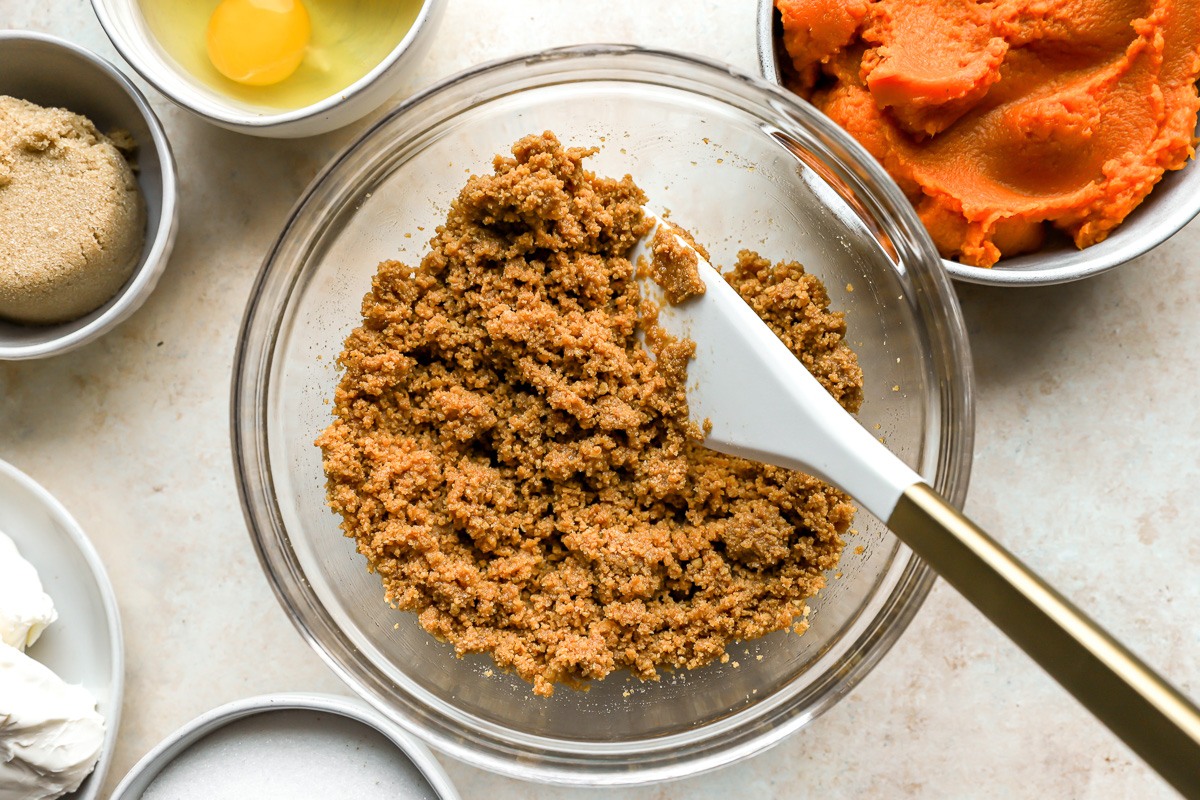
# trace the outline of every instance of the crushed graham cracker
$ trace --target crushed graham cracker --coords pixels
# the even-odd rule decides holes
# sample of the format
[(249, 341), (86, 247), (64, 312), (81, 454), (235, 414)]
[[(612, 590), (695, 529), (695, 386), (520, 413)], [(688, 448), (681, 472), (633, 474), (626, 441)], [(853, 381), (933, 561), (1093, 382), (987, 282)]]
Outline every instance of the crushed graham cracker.
[[(595, 176), (582, 163), (596, 149), (564, 148), (550, 132), (517, 141), (510, 157), (495, 157), (493, 175), (471, 176), (416, 269), (391, 260), (381, 264), (362, 305), (363, 324), (346, 338), (331, 424), (320, 436), (330, 504), (396, 607), (417, 614), (421, 627), (465, 653), (486, 653), (548, 696), (559, 683), (574, 687), (624, 668), (641, 679), (658, 679), (660, 669), (695, 668), (724, 659), (727, 644), (790, 628), (805, 630), (809, 599), (825, 584), (824, 572), (836, 566), (855, 510), (848, 497), (810, 476), (708, 451), (687, 415), (686, 366), (694, 345), (668, 337), (646, 313), (629, 251), (647, 231), (643, 194), (628, 175), (620, 180)], [(861, 401), (861, 374), (821, 282), (793, 262), (775, 265), (747, 251), (726, 278), (842, 405), (854, 412)]]

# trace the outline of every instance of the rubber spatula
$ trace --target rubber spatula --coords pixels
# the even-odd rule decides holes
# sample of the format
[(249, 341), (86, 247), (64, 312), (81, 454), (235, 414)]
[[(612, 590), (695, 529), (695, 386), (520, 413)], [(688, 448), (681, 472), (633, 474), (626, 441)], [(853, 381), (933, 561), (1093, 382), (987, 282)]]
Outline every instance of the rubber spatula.
[[(1200, 714), (1197, 707), (952, 506), (841, 407), (733, 289), (697, 252), (705, 293), (673, 306), (663, 302), (658, 321), (667, 332), (696, 343), (694, 358), (688, 365), (687, 394), (690, 418), (699, 425), (711, 424), (703, 445), (716, 451), (808, 473), (846, 492), (880, 520), (1182, 794), (1200, 798)], [(649, 235), (630, 254), (634, 263), (649, 252)]]

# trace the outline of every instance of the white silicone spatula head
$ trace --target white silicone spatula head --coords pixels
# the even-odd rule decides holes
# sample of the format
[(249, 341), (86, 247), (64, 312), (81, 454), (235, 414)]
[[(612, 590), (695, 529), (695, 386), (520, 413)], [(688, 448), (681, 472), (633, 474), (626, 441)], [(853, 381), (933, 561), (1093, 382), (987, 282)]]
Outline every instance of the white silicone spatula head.
[[(669, 231), (677, 243), (694, 255), (704, 291), (676, 304), (660, 303), (659, 323), (669, 334), (695, 342), (695, 356), (688, 366), (687, 395), (691, 420), (709, 429), (703, 444), (711, 449), (809, 473), (845, 491), (874, 514), (1186, 797), (1200, 797), (1200, 710), (996, 542), (947, 503), (840, 406), (734, 290), (683, 237)], [(635, 262), (649, 253), (650, 237), (644, 238), (631, 256)], [(661, 296), (647, 281), (646, 292)]]
[[(660, 299), (659, 324), (671, 335), (695, 341), (697, 351), (688, 365), (687, 395), (691, 419), (703, 427), (706, 421), (711, 426), (703, 444), (710, 449), (808, 473), (850, 493), (863, 506), (882, 520), (888, 520), (904, 490), (922, 479), (862, 427), (825, 390), (717, 271), (677, 233), (670, 234), (696, 256), (697, 269), (707, 291), (675, 305)], [(650, 237), (644, 237), (633, 253), (634, 264), (642, 256), (650, 259)], [(662, 295), (654, 286), (645, 286), (649, 293)]]

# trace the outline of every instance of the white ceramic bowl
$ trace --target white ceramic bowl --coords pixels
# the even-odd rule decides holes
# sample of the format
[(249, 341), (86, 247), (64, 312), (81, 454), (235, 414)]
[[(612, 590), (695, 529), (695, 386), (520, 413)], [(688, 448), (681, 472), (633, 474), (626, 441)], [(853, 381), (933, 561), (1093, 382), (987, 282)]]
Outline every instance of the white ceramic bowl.
[[(992, 268), (974, 267), (943, 258), (943, 263), (953, 278), (970, 283), (1009, 286), (1037, 286), (1070, 282), (1102, 273), (1148, 252), (1174, 235), (1200, 213), (1200, 166), (1194, 158), (1183, 169), (1168, 173), (1134, 212), (1104, 241), (1081, 250), (1068, 243), (1047, 246), (1035, 252), (1003, 259)], [(760, 72), (769, 81), (780, 85), (778, 35), (778, 17), (773, 0), (759, 0), (757, 12), (757, 45)]]
[(381, 105), (403, 87), (407, 71), (425, 53), (447, 0), (425, 0), (413, 26), (381, 63), (353, 84), (321, 101), (301, 108), (267, 113), (229, 97), (203, 83), (185, 70), (160, 45), (146, 23), (137, 0), (92, 0), (93, 8), (102, 26), (120, 53), (142, 77), (175, 103), (212, 123), (237, 132), (270, 138), (293, 138), (321, 134), (352, 123)]
[(115, 595), (98, 554), (70, 513), (34, 480), (6, 462), (0, 461), (0, 529), (11, 537), (22, 556), (37, 568), (42, 585), (54, 602), (59, 617), (27, 652), (69, 683), (83, 685), (97, 698), (99, 713), (105, 718), (106, 732), (98, 764), (76, 792), (66, 796), (65, 800), (94, 800), (98, 797), (112, 758), (118, 731), (122, 704), (124, 668), (123, 638)]
[(30, 326), (0, 321), (0, 361), (42, 358), (78, 348), (104, 334), (132, 315), (154, 290), (172, 250), (177, 224), (177, 193), (175, 165), (167, 137), (145, 97), (131, 81), (106, 60), (82, 48), (52, 36), (24, 31), (0, 31), (0, 95), (11, 95), (43, 106), (62, 107), (90, 118), (103, 133), (116, 128), (128, 130), (138, 145), (138, 182), (145, 197), (147, 214), (146, 237), (139, 263), (120, 291), (103, 306), (78, 319), (61, 324)]

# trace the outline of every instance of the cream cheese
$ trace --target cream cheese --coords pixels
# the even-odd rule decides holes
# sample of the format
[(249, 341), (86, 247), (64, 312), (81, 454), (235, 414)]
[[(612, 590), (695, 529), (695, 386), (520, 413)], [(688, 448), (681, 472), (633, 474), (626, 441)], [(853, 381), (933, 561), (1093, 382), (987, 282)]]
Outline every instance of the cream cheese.
[(23, 650), (34, 643), (48, 625), (58, 618), (51, 598), (45, 593), (35, 568), (21, 556), (12, 540), (0, 531), (0, 641), (19, 650)]
[(11, 646), (0, 643), (0, 800), (50, 800), (77, 789), (96, 764), (104, 739), (104, 720), (96, 711), (96, 700), (84, 687), (67, 684), (48, 668)]

